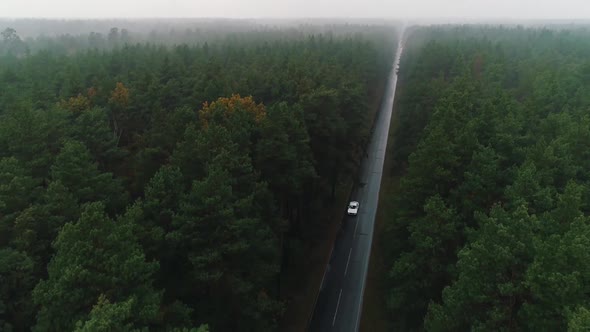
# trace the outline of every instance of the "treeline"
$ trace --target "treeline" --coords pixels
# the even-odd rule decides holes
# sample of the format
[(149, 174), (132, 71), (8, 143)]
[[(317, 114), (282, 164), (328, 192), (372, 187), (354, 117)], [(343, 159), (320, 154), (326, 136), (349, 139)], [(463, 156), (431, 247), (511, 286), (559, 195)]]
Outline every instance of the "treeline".
[[(4, 43), (0, 42), (0, 56), (8, 53), (16, 55), (24, 55), (50, 49), (55, 54), (73, 54), (79, 51), (89, 49), (109, 50), (129, 44), (146, 43), (171, 47), (181, 45), (200, 45), (225, 41), (238, 42), (242, 40), (256, 41), (260, 43), (280, 41), (285, 39), (296, 40), (305, 40), (311, 35), (322, 35), (326, 37), (362, 37), (366, 39), (382, 39), (382, 34), (388, 32), (384, 26), (392, 23), (367, 20), (360, 20), (355, 24), (333, 20), (241, 20), (219, 19), (174, 19), (100, 20), (59, 20), (29, 19), (7, 20), (0, 19), (0, 26)], [(18, 43), (11, 42), (14, 36), (18, 37)], [(11, 36), (6, 36), (5, 32), (11, 32)]]
[(590, 180), (590, 118), (588, 114), (590, 79), (590, 33), (585, 30), (559, 31), (539, 29), (451, 26), (414, 29), (409, 36), (401, 69), (400, 124), (395, 147), (396, 172), (403, 174), (399, 191), (395, 198), (395, 218), (389, 221), (386, 237), (390, 262), (388, 303), (393, 325), (399, 330), (456, 331), (582, 331), (590, 327), (590, 259), (590, 230), (588, 185)]
[[(185, 39), (179, 41), (186, 44), (198, 35), (201, 41), (208, 38), (222, 38), (228, 34), (242, 32), (280, 31), (284, 33), (288, 30), (293, 33), (302, 34), (330, 32), (337, 34), (360, 33), (367, 32), (368, 28), (392, 24), (392, 20), (382, 19), (340, 18), (325, 18), (274, 19), (270, 18), (262, 19), (196, 18), (174, 18), (96, 19), (4, 18), (0, 18), (0, 27), (10, 27), (18, 31), (23, 39), (34, 38), (41, 36), (49, 37), (68, 36), (83, 36), (87, 37), (93, 33), (107, 34), (112, 27), (128, 30), (132, 35), (146, 37), (153, 33), (180, 37), (185, 34)], [(186, 38), (186, 32), (192, 33), (190, 38)], [(362, 31), (358, 26), (363, 26)]]
[[(112, 50), (82, 49), (64, 56), (61, 45), (34, 53), (0, 56), (0, 331), (70, 331), (185, 330), (206, 324), (214, 331), (274, 331), (288, 303), (280, 295), (280, 277), (290, 260), (289, 240), (306, 241), (304, 229), (323, 226), (314, 216), (332, 198), (336, 186), (352, 176), (371, 126), (368, 105), (386, 78), (396, 43), (392, 26), (356, 27), (358, 33), (335, 36), (317, 35), (268, 41), (259, 39), (255, 31), (200, 45), (183, 44), (172, 47), (141, 43), (116, 46)], [(306, 278), (306, 271), (299, 271), (301, 278)]]

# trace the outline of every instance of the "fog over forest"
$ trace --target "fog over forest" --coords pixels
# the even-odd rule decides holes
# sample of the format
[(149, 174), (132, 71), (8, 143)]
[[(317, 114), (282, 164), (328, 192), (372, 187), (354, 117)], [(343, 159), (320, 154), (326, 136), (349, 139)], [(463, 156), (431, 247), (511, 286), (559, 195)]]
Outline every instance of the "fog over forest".
[(61, 0), (48, 1), (40, 0), (3, 0), (0, 16), (7, 17), (95, 18), (130, 17), (214, 17), (237, 18), (295, 18), (308, 17), (319, 18), (332, 17), (355, 18), (457, 18), (484, 19), (497, 18), (520, 19), (581, 19), (590, 17), (590, 5), (585, 0), (566, 0), (562, 1), (546, 0), (480, 0), (476, 1), (460, 0), (441, 1), (435, 0), (343, 0), (283, 0), (279, 2), (271, 0), (251, 0), (247, 1), (231, 0), (210, 1), (206, 0), (176, 0), (172, 1), (156, 0), (128, 0), (124, 1), (104, 0), (99, 2), (89, 1)]
[(125, 331), (207, 332), (212, 331), (362, 331), (590, 331), (590, 3), (586, 0), (171, 0), (0, 0), (0, 331)]

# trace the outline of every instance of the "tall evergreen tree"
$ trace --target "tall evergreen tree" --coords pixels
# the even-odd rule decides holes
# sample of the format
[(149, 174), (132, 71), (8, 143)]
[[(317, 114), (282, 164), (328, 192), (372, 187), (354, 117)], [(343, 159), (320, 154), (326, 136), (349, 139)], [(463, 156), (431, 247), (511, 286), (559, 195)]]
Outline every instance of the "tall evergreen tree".
[(93, 160), (87, 148), (81, 143), (77, 141), (66, 141), (54, 164), (51, 168), (51, 178), (55, 181), (59, 181), (82, 203), (97, 201), (104, 201), (109, 212), (115, 211), (126, 203), (126, 196), (121, 184), (111, 173), (103, 173), (99, 170), (97, 165)]
[(48, 279), (40, 282), (35, 288), (33, 295), (36, 304), (41, 307), (34, 330), (38, 331), (55, 330), (73, 330), (79, 322), (96, 319), (97, 312), (112, 303), (111, 309), (120, 312), (115, 316), (108, 319), (118, 319), (110, 323), (137, 328), (146, 327), (156, 322), (161, 294), (152, 288), (153, 275), (158, 268), (157, 263), (146, 262), (145, 257), (133, 233), (133, 226), (139, 211), (135, 208), (130, 209), (126, 214), (115, 221), (106, 216), (103, 203), (89, 203), (84, 207), (79, 220), (65, 225), (54, 244), (56, 252), (48, 266)]

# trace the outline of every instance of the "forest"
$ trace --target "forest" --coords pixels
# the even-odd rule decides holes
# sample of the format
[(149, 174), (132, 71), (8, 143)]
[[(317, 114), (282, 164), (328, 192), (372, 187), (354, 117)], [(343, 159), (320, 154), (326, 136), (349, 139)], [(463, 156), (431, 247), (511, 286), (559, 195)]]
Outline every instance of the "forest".
[(306, 230), (321, 227), (326, 222), (315, 217), (332, 202), (336, 188), (353, 176), (373, 122), (369, 108), (384, 83), (397, 45), (391, 25), (347, 25), (316, 28), (242, 28), (202, 38), (203, 29), (189, 29), (173, 34), (173, 41), (137, 37), (132, 28), (113, 27), (106, 31), (50, 36), (21, 37), (16, 28), (3, 28), (0, 43), (0, 331), (274, 331), (289, 304), (280, 281), (285, 272), (307, 279), (306, 271), (289, 268), (298, 253), (290, 244), (308, 242)]
[(400, 88), (398, 96), (399, 128), (395, 136), (393, 172), (401, 177), (399, 191), (391, 199), (394, 207), (385, 234), (388, 267), (386, 301), (391, 330), (405, 331), (587, 331), (590, 324), (590, 127), (590, 30), (584, 26), (568, 29), (473, 26), (421, 27), (408, 30), (400, 71)]

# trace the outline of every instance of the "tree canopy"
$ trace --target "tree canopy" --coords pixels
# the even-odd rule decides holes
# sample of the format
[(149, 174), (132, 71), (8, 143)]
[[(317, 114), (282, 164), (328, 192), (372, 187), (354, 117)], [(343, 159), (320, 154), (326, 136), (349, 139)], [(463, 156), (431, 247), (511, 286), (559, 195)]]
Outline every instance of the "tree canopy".
[[(306, 230), (327, 227), (317, 215), (324, 203), (333, 200), (335, 187), (351, 179), (371, 124), (370, 104), (379, 98), (396, 45), (394, 26), (347, 25), (252, 29), (249, 24), (199, 25), (165, 34), (115, 26), (103, 31), (71, 33), (50, 37), (29, 35), (30, 27), (19, 25), (3, 31), (0, 45), (0, 331), (208, 331), (276, 331), (289, 302), (280, 285), (291, 250), (288, 240), (311, 241)], [(299, 278), (311, 278), (305, 271), (288, 270)], [(59, 31), (60, 24), (53, 22), (49, 31)]]
[(401, 176), (400, 190), (393, 200), (393, 218), (388, 221), (388, 231), (383, 235), (388, 241), (389, 289), (387, 300), (394, 327), (403, 330), (454, 331), (548, 331), (588, 329), (588, 251), (590, 247), (588, 194), (589, 176), (587, 142), (590, 131), (587, 110), (590, 105), (586, 90), (590, 81), (586, 76), (590, 46), (587, 29), (553, 30), (542, 28), (463, 26), (410, 28), (400, 70), (399, 124), (394, 149), (395, 171)]

